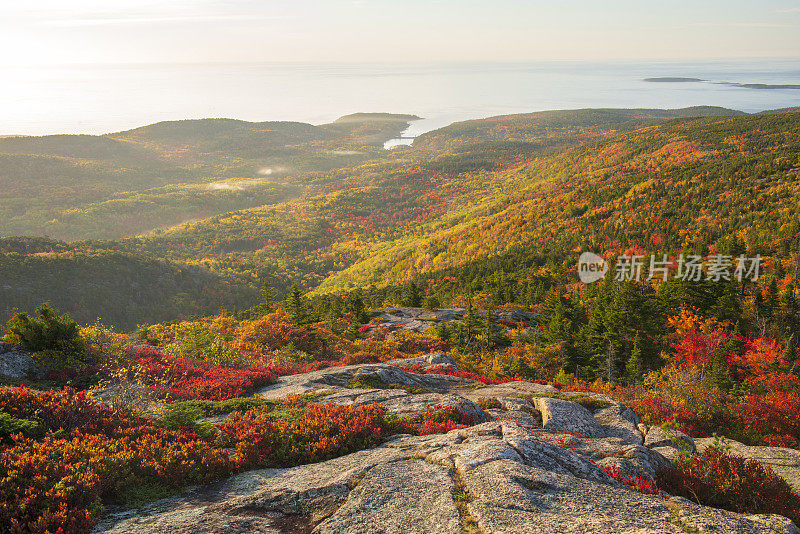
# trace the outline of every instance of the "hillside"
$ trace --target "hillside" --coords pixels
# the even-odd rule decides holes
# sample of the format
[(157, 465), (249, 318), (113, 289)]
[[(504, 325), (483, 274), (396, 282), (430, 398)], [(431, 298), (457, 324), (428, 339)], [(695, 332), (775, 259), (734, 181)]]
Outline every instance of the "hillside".
[(752, 252), (770, 255), (796, 250), (800, 239), (800, 213), (798, 207), (800, 160), (800, 113), (778, 115), (678, 120), (584, 145), (504, 171), (489, 174), (484, 179), (494, 184), (513, 184), (513, 188), (482, 196), (479, 202), (462, 205), (426, 222), (408, 235), (390, 242), (378, 242), (363, 251), (363, 260), (323, 281), (318, 291), (402, 282), (419, 273), (434, 271), (509, 252), (519, 248), (546, 255), (591, 250), (605, 254), (617, 254), (633, 247), (653, 251), (728, 249), (735, 239)]
[(105, 323), (126, 330), (134, 330), (138, 324), (171, 320), (189, 315), (217, 313), (221, 307), (231, 309), (251, 305), (257, 297), (256, 292), (243, 284), (227, 280), (200, 267), (176, 264), (128, 253), (87, 249), (77, 250), (63, 242), (10, 239), (0, 239), (0, 316), (9, 317), (16, 308), (30, 311), (43, 302), (48, 301), (54, 306), (69, 312), (74, 319), (85, 324), (92, 323), (99, 317)]
[[(386, 152), (376, 147), (358, 150), (324, 149), (344, 153), (340, 168), (246, 178), (216, 178), (211, 182), (161, 186), (63, 213), (60, 218), (102, 235), (136, 227), (149, 233), (112, 241), (89, 241), (58, 244), (58, 251), (92, 266), (102, 251), (195, 269), (229, 308), (255, 305), (258, 288), (268, 283), (281, 298), (295, 282), (320, 294), (372, 285), (392, 287), (436, 273), (462, 277), (455, 269), (481, 269), (484, 261), (493, 261), (507, 271), (552, 261), (572, 266), (579, 250), (591, 249), (610, 256), (632, 247), (661, 252), (739, 248), (771, 257), (797, 248), (798, 113), (746, 115), (719, 108), (692, 108), (684, 110), (582, 110), (526, 114), (459, 123), (420, 137), (413, 146)], [(223, 120), (170, 122), (116, 134), (96, 144), (113, 156), (121, 140), (159, 155), (159, 161), (223, 158), (227, 150), (259, 150), (291, 140), (325, 138), (307, 143), (345, 143), (381, 132), (395, 134), (412, 116), (358, 115), (318, 127), (293, 123), (249, 123)], [(82, 292), (80, 279), (72, 276), (74, 291), (49, 286), (19, 271), (19, 258), (7, 267), (39, 298), (66, 304)], [(184, 310), (144, 298), (140, 309), (173, 310), (140, 315), (138, 320), (150, 322), (210, 308)], [(36, 158), (61, 158), (79, 155), (74, 145), (31, 139), (44, 154)], [(119, 325), (119, 314), (84, 305), (80, 317), (100, 316)], [(31, 310), (36, 301), (13, 293), (5, 306)], [(73, 180), (94, 180), (106, 187), (117, 187), (75, 167)], [(177, 289), (165, 292), (162, 301), (202, 303), (203, 299), (184, 300)], [(225, 156), (240, 165), (240, 156)]]
[[(0, 236), (21, 235), (44, 235), (67, 240), (92, 239), (114, 239), (238, 209), (278, 202), (303, 194), (304, 173), (348, 166), (379, 154), (383, 142), (399, 134), (414, 116), (379, 114), (362, 114), (325, 125), (284, 122), (253, 123), (226, 119), (211, 119), (165, 122), (104, 136), (72, 135), (0, 138), (0, 185), (5, 193), (0, 212)], [(286, 183), (289, 175), (295, 177), (294, 184)]]

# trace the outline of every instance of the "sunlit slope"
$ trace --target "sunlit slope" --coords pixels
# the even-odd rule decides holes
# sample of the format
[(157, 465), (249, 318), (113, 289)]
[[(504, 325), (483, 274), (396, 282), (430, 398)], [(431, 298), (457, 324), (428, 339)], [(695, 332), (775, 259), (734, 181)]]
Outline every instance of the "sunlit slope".
[(714, 106), (698, 106), (671, 110), (659, 109), (592, 109), (558, 110), (506, 115), (458, 122), (424, 134), (414, 141), (417, 148), (447, 148), (454, 149), (479, 143), (495, 144), (500, 143), (523, 143), (559, 147), (600, 137), (604, 137), (677, 118), (746, 115), (742, 112)]
[[(446, 230), (452, 232), (466, 225), (484, 209), (495, 213), (518, 201), (520, 190), (567, 172), (573, 153), (562, 153), (511, 144), (507, 146), (476, 144), (461, 146), (457, 152), (416, 147), (394, 151), (386, 158), (370, 160), (362, 164), (315, 175), (314, 188), (325, 193), (283, 203), (230, 213), (173, 228), (165, 232), (125, 242), (129, 246), (155, 256), (200, 263), (220, 272), (243, 272), (253, 279), (266, 280), (281, 291), (296, 281), (311, 289), (333, 274), (334, 288), (342, 287), (336, 273), (355, 264), (367, 273), (373, 270), (385, 249), (399, 247), (402, 255), (409, 255), (427, 234)], [(581, 135), (564, 131), (557, 136), (554, 132), (560, 124), (588, 121), (586, 125), (602, 133), (596, 122), (611, 124), (631, 123), (631, 115), (650, 122), (663, 122), (668, 115), (716, 111), (733, 115), (729, 110), (703, 108), (699, 110), (604, 110), (598, 114), (580, 110), (515, 116), (513, 135), (560, 137), (562, 144), (575, 146), (583, 142)], [(380, 280), (382, 275), (374, 273), (354, 278), (353, 284), (359, 284), (361, 279)], [(471, 122), (475, 130), (482, 130), (495, 119)], [(501, 240), (492, 243), (489, 253), (504, 250), (505, 243)], [(599, 137), (605, 139), (621, 135), (610, 130)], [(433, 257), (446, 253), (445, 245), (435, 245), (441, 249)], [(470, 246), (463, 257), (468, 259), (474, 247)], [(419, 259), (421, 268), (431, 258)], [(507, 238), (516, 243), (517, 237), (512, 235)], [(410, 243), (407, 250), (399, 243)]]
[(507, 181), (509, 172), (516, 177), (518, 189), (498, 196), (487, 195), (475, 204), (450, 211), (418, 228), (414, 233), (389, 242), (375, 243), (362, 252), (364, 259), (324, 280), (317, 291), (325, 292), (367, 285), (397, 283), (417, 274), (460, 265), (525, 246), (533, 252), (565, 252), (591, 248), (601, 252), (622, 251), (635, 245), (650, 250), (674, 251), (683, 248), (704, 251), (725, 244), (735, 236), (751, 250), (791, 253), (800, 243), (800, 199), (800, 113), (770, 115), (685, 119), (647, 128), (538, 159), (513, 170), (487, 174), (486, 182)]

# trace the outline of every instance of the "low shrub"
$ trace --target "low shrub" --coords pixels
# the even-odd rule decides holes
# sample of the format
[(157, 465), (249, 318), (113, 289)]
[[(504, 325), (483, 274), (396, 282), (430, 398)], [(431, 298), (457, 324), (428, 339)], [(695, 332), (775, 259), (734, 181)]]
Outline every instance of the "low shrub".
[(725, 509), (740, 513), (762, 513), (783, 515), (797, 522), (800, 518), (800, 496), (793, 492), (790, 486), (770, 469), (754, 460), (732, 455), (718, 447), (709, 447), (703, 453), (678, 458), (674, 466), (660, 471), (657, 477), (658, 485), (664, 490), (672, 494), (682, 496), (704, 505)]
[(174, 400), (205, 399), (210, 400), (225, 400), (249, 395), (255, 389), (275, 382), (276, 377), (269, 369), (262, 367), (243, 367), (239, 368), (223, 367), (209, 362), (193, 361), (183, 358), (163, 354), (151, 349), (139, 349), (140, 353), (145, 352), (134, 361), (154, 382), (153, 387), (160, 393)]
[(372, 405), (357, 407), (329, 404), (311, 404), (302, 409), (300, 416), (281, 417), (284, 413), (265, 413), (258, 410), (251, 410), (244, 413), (235, 412), (223, 424), (219, 425), (221, 446), (235, 448), (237, 465), (243, 468), (288, 466), (321, 461), (376, 445), (389, 434), (390, 428), (385, 419), (386, 409), (379, 405)]
[(68, 389), (38, 393), (21, 388), (0, 390), (0, 412), (4, 421), (30, 421), (11, 436), (11, 443), (0, 451), (0, 499), (5, 504), (0, 509), (0, 524), (19, 532), (88, 532), (101, 513), (103, 501), (137, 506), (144, 500), (153, 500), (190, 484), (207, 482), (232, 471), (232, 464), (226, 451), (215, 449), (195, 433), (186, 429), (170, 430), (156, 426), (152, 421), (130, 414), (123, 414), (107, 405), (95, 402), (84, 393)]
[(503, 407), (500, 402), (497, 398), (489, 397), (485, 397), (478, 400), (476, 404), (483, 410), (494, 409), (499, 409)]
[(604, 465), (602, 468), (609, 476), (640, 493), (652, 495), (662, 495), (663, 493), (659, 488), (655, 481), (635, 476), (625, 475), (621, 472), (618, 466)]
[(435, 434), (448, 432), (452, 430), (464, 428), (479, 423), (471, 415), (455, 406), (441, 406), (437, 405), (422, 414), (421, 419), (421, 424), (418, 428), (418, 435), (424, 435)]

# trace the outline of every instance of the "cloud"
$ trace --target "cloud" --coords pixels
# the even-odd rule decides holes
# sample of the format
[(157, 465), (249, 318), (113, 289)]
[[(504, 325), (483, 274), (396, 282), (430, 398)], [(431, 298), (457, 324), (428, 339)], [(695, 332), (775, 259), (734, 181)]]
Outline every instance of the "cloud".
[(789, 8), (777, 10), (776, 13), (800, 13), (800, 7), (797, 7), (793, 8)]

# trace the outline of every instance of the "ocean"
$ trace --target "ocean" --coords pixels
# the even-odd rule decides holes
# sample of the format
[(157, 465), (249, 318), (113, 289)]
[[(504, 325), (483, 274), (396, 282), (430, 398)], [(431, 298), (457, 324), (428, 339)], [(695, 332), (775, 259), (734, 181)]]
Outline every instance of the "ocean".
[[(40, 135), (58, 133), (110, 133), (160, 121), (192, 118), (223, 117), (252, 121), (287, 120), (321, 124), (353, 112), (388, 112), (416, 114), (424, 119), (413, 123), (406, 135), (410, 137), (461, 120), (541, 110), (607, 107), (674, 108), (697, 105), (715, 105), (751, 112), (800, 105), (800, 89), (754, 89), (714, 83), (800, 84), (800, 58), (671, 62), (663, 61), (488, 63), (321, 64), (277, 63), (238, 64), (110, 65), (7, 68), (0, 71), (0, 135)], [(683, 77), (707, 80), (703, 82), (653, 83), (642, 80), (655, 77)]]

